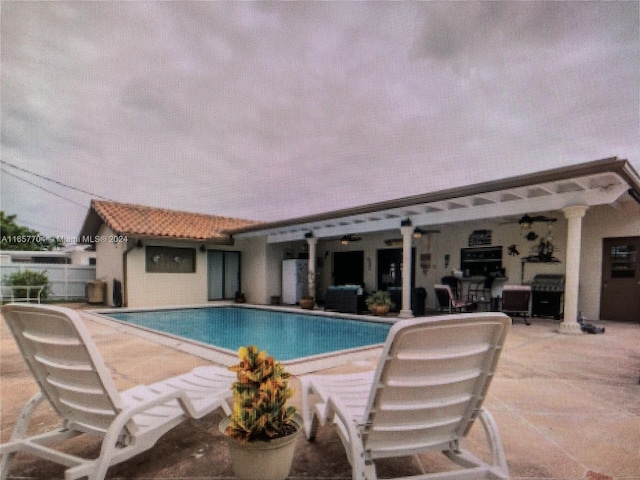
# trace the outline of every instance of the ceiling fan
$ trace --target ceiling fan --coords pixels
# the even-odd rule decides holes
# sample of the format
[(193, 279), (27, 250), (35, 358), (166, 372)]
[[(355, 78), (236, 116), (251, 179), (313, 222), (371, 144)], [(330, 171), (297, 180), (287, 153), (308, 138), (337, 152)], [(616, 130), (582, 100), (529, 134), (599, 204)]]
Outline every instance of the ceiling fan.
[(549, 217), (543, 215), (533, 216), (526, 214), (520, 218), (517, 222), (521, 228), (526, 229), (530, 228), (533, 223), (537, 222), (541, 222), (549, 224), (557, 221), (557, 219)]

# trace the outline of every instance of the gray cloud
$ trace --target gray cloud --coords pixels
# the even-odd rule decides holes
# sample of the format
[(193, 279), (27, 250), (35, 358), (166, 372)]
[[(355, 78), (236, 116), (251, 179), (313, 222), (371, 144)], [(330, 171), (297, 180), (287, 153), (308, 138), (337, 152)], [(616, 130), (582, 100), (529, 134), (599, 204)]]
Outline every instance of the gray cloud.
[[(628, 158), (638, 167), (639, 10), (635, 2), (8, 2), (1, 3), (2, 159), (16, 165), (114, 200), (265, 220), (284, 218), (433, 190), (541, 169), (616, 155)], [(86, 210), (7, 175), (1, 175), (2, 208), (47, 234), (76, 234)], [(88, 207), (89, 196), (30, 179)]]

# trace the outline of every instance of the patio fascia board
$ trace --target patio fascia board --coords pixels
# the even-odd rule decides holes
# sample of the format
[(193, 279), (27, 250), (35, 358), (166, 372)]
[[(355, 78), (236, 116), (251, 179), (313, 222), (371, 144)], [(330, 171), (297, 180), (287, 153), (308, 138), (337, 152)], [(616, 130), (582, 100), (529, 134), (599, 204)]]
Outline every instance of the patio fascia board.
[[(313, 232), (316, 237), (327, 237), (357, 232), (361, 233), (397, 229), (402, 218), (410, 218), (415, 226), (434, 225), (483, 218), (491, 218), (523, 213), (558, 209), (571, 204), (583, 203), (589, 206), (606, 203), (613, 203), (630, 188), (640, 194), (640, 177), (628, 161), (612, 157), (606, 159), (488, 182), (449, 189), (351, 208), (228, 231), (236, 238), (266, 235), (270, 243), (304, 239), (304, 233)], [(468, 205), (470, 199), (485, 195), (489, 198), (528, 188), (538, 187), (542, 190), (545, 186), (564, 182), (576, 182), (580, 179), (605, 174), (616, 175), (622, 183), (598, 196), (570, 192), (560, 193), (549, 191), (549, 195), (538, 198), (532, 198), (525, 195), (518, 200), (509, 202), (489, 201), (489, 205)], [(444, 208), (429, 212), (420, 209), (427, 205), (436, 205), (447, 202), (460, 203), (454, 208)], [(475, 214), (469, 216), (471, 209)]]

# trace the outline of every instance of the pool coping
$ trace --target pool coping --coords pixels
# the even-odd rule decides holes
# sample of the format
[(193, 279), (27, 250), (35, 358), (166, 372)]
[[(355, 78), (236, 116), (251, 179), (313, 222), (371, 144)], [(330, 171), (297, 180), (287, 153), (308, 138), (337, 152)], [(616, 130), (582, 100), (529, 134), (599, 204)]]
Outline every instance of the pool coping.
[[(99, 308), (82, 311), (89, 316), (92, 320), (120, 331), (138, 336), (150, 341), (226, 366), (234, 365), (237, 361), (237, 353), (233, 351), (194, 340), (132, 324), (107, 316), (108, 313), (120, 313), (185, 309), (230, 307), (265, 310), (311, 315), (387, 324), (391, 325), (399, 319), (392, 317), (381, 317), (343, 313), (316, 309), (308, 310), (295, 306), (246, 304), (231, 302), (217, 302), (214, 304), (178, 305), (155, 307), (123, 308)], [(345, 365), (355, 362), (362, 362), (378, 356), (381, 352), (383, 343), (309, 356), (280, 362), (292, 375), (300, 375)]]

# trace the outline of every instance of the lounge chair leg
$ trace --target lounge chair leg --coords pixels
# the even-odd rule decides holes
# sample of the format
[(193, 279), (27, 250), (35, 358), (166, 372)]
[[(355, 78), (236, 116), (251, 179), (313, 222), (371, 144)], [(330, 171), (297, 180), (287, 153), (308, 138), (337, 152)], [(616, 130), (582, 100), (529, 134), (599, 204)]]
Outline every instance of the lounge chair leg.
[[(28, 400), (21, 410), (11, 435), (10, 442), (24, 438), (28, 426), (34, 411), (44, 399), (44, 395), (40, 392), (38, 392)], [(9, 452), (2, 455), (2, 459), (0, 463), (0, 479), (5, 480), (8, 474), (8, 465), (15, 452)]]
[(309, 395), (313, 393), (313, 389), (309, 385), (307, 379), (303, 378), (301, 380), (301, 390), (303, 393), (302, 397), (303, 399), (302, 406), (303, 426), (307, 440), (311, 441), (315, 439), (318, 427), (318, 419), (309, 404)]
[(491, 451), (492, 459), (491, 464), (497, 472), (493, 472), (505, 479), (508, 479), (508, 471), (505, 454), (504, 450), (496, 423), (493, 417), (488, 410), (482, 409), (479, 416), (479, 419), (484, 429), (488, 444)]

